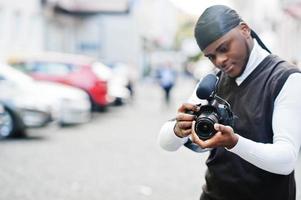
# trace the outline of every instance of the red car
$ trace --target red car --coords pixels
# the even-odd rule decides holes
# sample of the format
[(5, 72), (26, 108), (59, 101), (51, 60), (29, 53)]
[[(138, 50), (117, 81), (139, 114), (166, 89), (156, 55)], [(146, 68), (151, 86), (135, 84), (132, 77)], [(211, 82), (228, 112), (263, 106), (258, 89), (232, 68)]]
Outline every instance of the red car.
[(8, 59), (8, 63), (15, 68), (20, 70), (28, 74), (37, 80), (41, 80), (48, 81), (57, 82), (83, 89), (85, 91), (89, 94), (91, 101), (93, 110), (104, 110), (110, 101), (110, 97), (108, 95), (108, 89), (107, 82), (100, 74), (95, 72), (95, 69), (93, 69), (93, 64), (97, 61), (94, 59), (86, 56), (69, 54), (57, 53), (47, 52), (49, 53), (43, 53), (28, 55), (16, 55), (12, 56)]

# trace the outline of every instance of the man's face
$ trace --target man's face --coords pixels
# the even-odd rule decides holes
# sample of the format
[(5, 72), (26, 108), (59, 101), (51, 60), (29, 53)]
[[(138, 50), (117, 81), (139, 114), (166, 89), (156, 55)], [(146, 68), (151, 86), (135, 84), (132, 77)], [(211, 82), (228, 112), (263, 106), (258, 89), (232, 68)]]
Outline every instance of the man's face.
[(234, 78), (240, 76), (244, 70), (248, 61), (250, 52), (252, 48), (253, 43), (250, 34), (250, 30), (248, 26), (243, 23), (234, 28), (223, 36), (210, 44), (203, 50), (204, 55), (210, 59), (210, 60), (216, 67), (224, 72), (229, 76)]

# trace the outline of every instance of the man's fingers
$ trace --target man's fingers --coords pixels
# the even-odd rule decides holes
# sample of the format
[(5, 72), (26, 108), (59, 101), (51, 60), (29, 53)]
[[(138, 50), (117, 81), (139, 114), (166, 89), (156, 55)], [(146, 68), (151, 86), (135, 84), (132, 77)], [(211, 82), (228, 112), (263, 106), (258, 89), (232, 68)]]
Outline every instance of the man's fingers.
[(206, 145), (205, 141), (200, 140), (196, 133), (194, 128), (195, 124), (195, 121), (193, 121), (192, 124), (191, 132), (192, 142), (196, 143), (197, 144), (203, 148), (207, 148), (205, 147)]
[(198, 111), (198, 106), (197, 106), (193, 104), (187, 103), (183, 103), (178, 110), (178, 112), (182, 112), (193, 111)]
[(178, 127), (181, 129), (191, 129), (192, 123), (192, 121), (180, 121), (182, 122), (178, 122)]
[(191, 134), (192, 140), (193, 142), (203, 148), (207, 148), (224, 147), (231, 147), (232, 143), (233, 144), (230, 140), (231, 138), (231, 134), (233, 134), (233, 128), (229, 126), (225, 126), (221, 124), (215, 124), (214, 127), (217, 131), (212, 137), (206, 140), (205, 141), (200, 139), (197, 135), (194, 129), (195, 123), (193, 120)]
[(185, 129), (187, 130), (182, 130), (182, 135), (185, 136), (185, 137), (190, 135), (191, 133), (191, 129)]
[(204, 141), (200, 139), (199, 138), (197, 135), (192, 132), (191, 136), (192, 134), (192, 142), (193, 142), (203, 148), (207, 148), (207, 146), (206, 141)]
[(181, 121), (193, 121), (195, 118), (195, 116), (190, 114), (180, 113), (178, 113), (176, 117), (176, 119), (178, 122)]
[(221, 132), (217, 132), (212, 138), (208, 139), (203, 143), (204, 147), (202, 148), (210, 148), (218, 146), (221, 144), (221, 140), (222, 134)]
[(216, 124), (218, 123), (214, 124), (214, 126), (215, 130), (219, 131), (223, 133), (226, 133), (233, 132), (233, 130), (230, 126), (226, 126), (221, 124)]
[[(210, 148), (215, 147), (219, 145), (220, 145), (223, 135), (222, 137), (222, 132), (218, 131), (212, 138), (205, 140), (201, 140), (197, 135), (194, 129), (195, 123), (195, 121), (193, 121), (192, 126), (192, 131), (191, 135), (192, 137), (192, 141), (197, 144), (203, 148)], [(224, 127), (226, 128), (227, 131), (228, 129), (228, 127)], [(221, 127), (217, 127), (215, 128), (219, 128)], [(230, 129), (232, 128), (230, 127), (229, 127)], [(222, 128), (224, 131), (223, 127)]]

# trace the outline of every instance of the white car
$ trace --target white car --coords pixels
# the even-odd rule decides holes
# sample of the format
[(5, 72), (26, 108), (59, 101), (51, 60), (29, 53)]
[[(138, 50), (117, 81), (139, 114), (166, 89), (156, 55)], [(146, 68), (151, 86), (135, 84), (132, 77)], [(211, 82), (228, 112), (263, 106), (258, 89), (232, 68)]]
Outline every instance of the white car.
[(129, 88), (129, 80), (127, 74), (126, 75), (127, 71), (121, 65), (121, 63), (119, 68), (113, 68), (113, 69), (107, 66), (100, 62), (95, 62), (92, 66), (93, 72), (102, 78), (102, 79), (107, 81), (108, 83), (108, 94), (111, 99), (111, 102), (115, 104), (115, 105), (119, 105), (127, 101), (131, 96), (131, 92)]
[(38, 91), (45, 91), (44, 95), (56, 105), (55, 108), (56, 108), (55, 113), (56, 114), (55, 118), (57, 118), (60, 124), (63, 125), (82, 123), (88, 122), (91, 118), (91, 105), (89, 97), (83, 90), (70, 86), (52, 82), (40, 81), (36, 81), (36, 86)]
[(68, 86), (60, 85), (62, 84), (35, 81), (30, 77), (19, 71), (7, 65), (0, 65), (0, 100), (7, 102), (22, 111), (22, 118), (26, 127), (39, 126), (43, 125), (50, 119), (45, 119), (44, 114), (42, 118), (40, 113), (49, 113), (51, 120), (56, 120), (61, 124), (68, 124), (81, 123), (89, 121), (91, 116), (91, 104), (88, 95), (82, 90)]
[(39, 127), (47, 125), (52, 119), (52, 111), (51, 102), (47, 99), (43, 98), (39, 98), (38, 92), (34, 92), (33, 87), (34, 84), (31, 79), (26, 76), (17, 72), (8, 66), (4, 65), (0, 65), (0, 100), (4, 105), (6, 112), (6, 123), (12, 124), (10, 130), (6, 133), (8, 137), (18, 135), (22, 135), (16, 132), (24, 132), (25, 127)]

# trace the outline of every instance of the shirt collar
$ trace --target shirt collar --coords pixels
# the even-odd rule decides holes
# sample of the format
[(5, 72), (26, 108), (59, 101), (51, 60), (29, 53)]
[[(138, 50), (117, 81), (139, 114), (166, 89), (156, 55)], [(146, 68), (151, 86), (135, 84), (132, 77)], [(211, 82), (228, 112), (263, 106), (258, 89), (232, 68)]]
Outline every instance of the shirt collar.
[(236, 80), (235, 80), (238, 86), (245, 80), (258, 65), (270, 54), (260, 46), (259, 45), (256, 40), (253, 40), (254, 42), (253, 48), (250, 54), (248, 62), (246, 67), (244, 71), (241, 75), (242, 76), (237, 77)]

